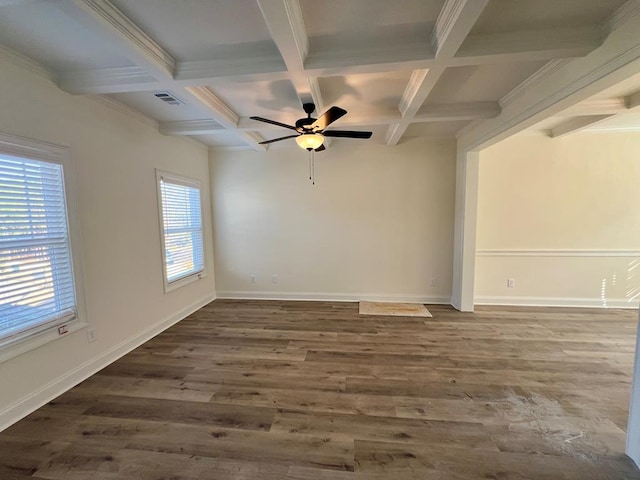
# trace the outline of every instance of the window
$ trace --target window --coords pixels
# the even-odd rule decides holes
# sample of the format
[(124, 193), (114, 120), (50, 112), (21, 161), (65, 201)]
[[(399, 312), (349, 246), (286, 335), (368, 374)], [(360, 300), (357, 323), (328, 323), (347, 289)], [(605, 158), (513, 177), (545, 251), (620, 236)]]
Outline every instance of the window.
[(0, 135), (0, 346), (6, 346), (28, 338), (54, 333), (52, 338), (59, 334), (57, 327), (68, 324), (78, 316), (76, 288), (65, 184), (66, 173), (64, 163), (68, 162), (66, 149), (19, 138)]
[(169, 291), (182, 285), (198, 279), (204, 277), (204, 257), (200, 182), (164, 172), (157, 171), (157, 175), (160, 209), (165, 287), (165, 291)]

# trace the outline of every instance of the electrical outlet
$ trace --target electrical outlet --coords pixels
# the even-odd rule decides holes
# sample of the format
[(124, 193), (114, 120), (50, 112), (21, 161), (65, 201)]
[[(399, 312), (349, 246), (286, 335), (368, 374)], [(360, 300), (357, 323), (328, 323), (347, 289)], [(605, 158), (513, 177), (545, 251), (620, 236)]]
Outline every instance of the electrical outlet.
[(274, 275), (276, 274), (272, 275), (272, 283), (276, 284), (280, 282), (279, 281), (278, 275)]
[(438, 279), (436, 278), (432, 278), (431, 281), (431, 287), (437, 287), (438, 285)]
[(515, 286), (515, 279), (510, 278), (508, 279), (507, 280), (507, 287), (510, 288), (514, 288)]
[(97, 338), (96, 330), (94, 328), (90, 328), (86, 330), (87, 336), (87, 338), (89, 343), (94, 342)]
[(250, 282), (252, 283), (256, 283), (256, 276), (254, 275), (250, 275)]

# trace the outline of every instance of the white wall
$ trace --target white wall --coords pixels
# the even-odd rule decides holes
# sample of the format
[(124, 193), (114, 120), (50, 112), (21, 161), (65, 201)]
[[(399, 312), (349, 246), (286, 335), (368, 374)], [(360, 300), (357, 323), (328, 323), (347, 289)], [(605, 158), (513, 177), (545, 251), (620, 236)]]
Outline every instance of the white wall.
[[(608, 134), (578, 134), (558, 139), (536, 136), (518, 136), (481, 151), (478, 208), (477, 252), (475, 293), (477, 303), (638, 307), (640, 292), (640, 133), (612, 133)], [(507, 278), (515, 278), (515, 288), (507, 288)]]
[[(98, 340), (89, 344), (84, 330), (71, 333), (37, 349), (0, 363), (0, 430), (127, 351), (214, 297), (214, 282), (209, 190), (208, 157), (206, 149), (192, 142), (160, 135), (155, 127), (89, 99), (68, 95), (43, 78), (0, 60), (0, 131), (6, 133), (70, 147), (77, 178), (76, 188), (82, 237), (87, 315), (86, 320), (97, 330)], [(208, 277), (165, 295), (163, 291), (155, 167), (202, 180)]]
[[(394, 147), (369, 144), (359, 140), (337, 142), (324, 152), (316, 154), (316, 186), (308, 180), (308, 154), (294, 144), (272, 148), (266, 154), (254, 152), (211, 152), (211, 179), (214, 209), (214, 245), (218, 297), (338, 299), (352, 300), (365, 298), (449, 303), (451, 293), (455, 155), (455, 142), (451, 140), (412, 139)], [(279, 284), (272, 283), (271, 275), (279, 275)], [(250, 275), (256, 275), (256, 283), (250, 283)]]

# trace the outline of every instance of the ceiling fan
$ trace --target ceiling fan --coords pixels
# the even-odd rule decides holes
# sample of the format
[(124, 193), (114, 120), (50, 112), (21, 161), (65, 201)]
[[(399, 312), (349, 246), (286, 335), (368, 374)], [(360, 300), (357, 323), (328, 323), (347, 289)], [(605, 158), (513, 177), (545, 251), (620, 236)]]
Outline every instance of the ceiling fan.
[(315, 110), (315, 105), (312, 103), (304, 103), (303, 108), (308, 118), (302, 118), (296, 121), (295, 126), (288, 125), (277, 121), (255, 116), (250, 117), (251, 119), (283, 127), (297, 132), (296, 134), (260, 142), (260, 144), (268, 144), (291, 138), (295, 138), (298, 145), (305, 150), (318, 152), (325, 150), (324, 144), (324, 137), (333, 137), (348, 138), (367, 139), (372, 136), (372, 132), (360, 131), (334, 130), (324, 130), (331, 124), (346, 114), (347, 111), (334, 105), (317, 119), (310, 117)]

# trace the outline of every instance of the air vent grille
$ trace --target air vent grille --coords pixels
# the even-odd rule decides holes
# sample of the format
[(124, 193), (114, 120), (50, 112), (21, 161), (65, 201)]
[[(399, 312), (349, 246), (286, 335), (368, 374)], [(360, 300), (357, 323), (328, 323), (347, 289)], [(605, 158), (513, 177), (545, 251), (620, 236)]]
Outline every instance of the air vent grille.
[(172, 105), (181, 105), (184, 103), (178, 99), (170, 93), (165, 91), (162, 92), (156, 92), (155, 91), (154, 96), (162, 101), (167, 104)]

